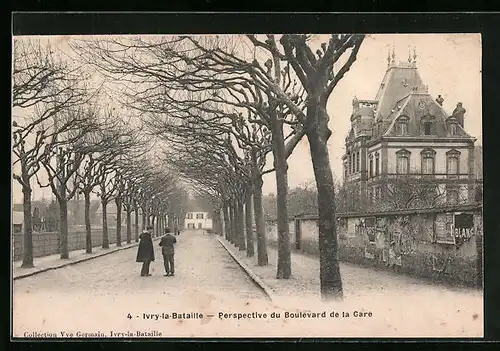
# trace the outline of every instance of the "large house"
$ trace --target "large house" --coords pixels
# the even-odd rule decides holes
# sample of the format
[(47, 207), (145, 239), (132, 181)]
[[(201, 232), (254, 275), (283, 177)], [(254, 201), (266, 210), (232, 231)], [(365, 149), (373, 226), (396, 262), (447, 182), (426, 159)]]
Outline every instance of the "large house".
[(423, 197), (424, 191), (437, 201), (452, 204), (470, 201), (474, 196), (474, 185), (476, 181), (475, 164), (475, 139), (464, 130), (465, 109), (459, 101), (451, 114), (442, 108), (443, 99), (440, 95), (436, 97), (431, 96), (418, 71), (416, 63), (416, 55), (410, 56), (407, 62), (396, 63), (394, 52), (388, 59), (388, 67), (375, 98), (370, 100), (365, 100), (354, 98), (352, 102), (351, 127), (345, 142), (346, 151), (343, 157), (343, 171), (344, 189), (351, 190), (351, 199), (358, 199), (362, 205), (385, 204), (391, 199), (406, 196), (403, 207), (410, 207), (409, 202)]
[(186, 218), (185, 216), (184, 224), (186, 229), (212, 229), (213, 224), (208, 212), (195, 211), (191, 211), (186, 213)]

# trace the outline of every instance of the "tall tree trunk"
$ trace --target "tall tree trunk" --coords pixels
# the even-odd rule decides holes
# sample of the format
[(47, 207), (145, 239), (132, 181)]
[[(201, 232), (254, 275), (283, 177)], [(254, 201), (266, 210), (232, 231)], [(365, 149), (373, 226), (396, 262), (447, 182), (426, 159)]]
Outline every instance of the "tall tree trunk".
[(236, 231), (235, 220), (235, 210), (234, 201), (231, 200), (229, 208), (230, 228), (230, 232), (229, 239), (230, 243), (235, 244), (235, 235)]
[(223, 215), (223, 209), (221, 208), (219, 208), (217, 212), (218, 219), (219, 223), (219, 231), (218, 233), (221, 237), (224, 236), (224, 232)]
[(135, 208), (134, 215), (135, 213), (135, 242), (138, 242), (139, 240), (139, 213), (138, 208)]
[(158, 230), (159, 235), (162, 235), (164, 231), (163, 224), (163, 215), (161, 214), (159, 214), (158, 218), (158, 222), (159, 232)]
[(252, 197), (251, 186), (247, 194), (245, 204), (245, 212), (246, 234), (246, 243), (247, 257), (253, 257), (254, 255), (253, 229), (252, 212)]
[(168, 215), (168, 226), (171, 231), (173, 230), (174, 224), (174, 214), (173, 212), (169, 212)]
[(258, 266), (264, 266), (268, 264), (267, 243), (267, 239), (263, 209), (263, 204), (262, 197), (263, 199), (262, 190), (263, 183), (262, 176), (255, 165), (253, 171), (253, 199), (255, 222), (256, 227)]
[(26, 183), (22, 186), (23, 198), (23, 215), (24, 225), (23, 232), (24, 230), (23, 241), (23, 256), (22, 267), (27, 268), (33, 267), (33, 254), (32, 223), (32, 214), (31, 210), (32, 206), (31, 201), (31, 195), (32, 191), (28, 184), (30, 184), (28, 176), (23, 176), (23, 182)]
[(217, 220), (217, 229), (216, 231), (219, 236), (223, 236), (223, 232), (222, 215), (222, 211), (223, 210), (219, 209), (214, 213), (214, 218), (218, 219)]
[(157, 216), (153, 215), (151, 217), (151, 225), (153, 229), (153, 235), (152, 235), (153, 237), (157, 235), (157, 227), (155, 225), (156, 217)]
[(273, 123), (273, 151), (277, 193), (277, 219), (278, 241), (278, 248), (277, 279), (289, 279), (291, 276), (291, 248), (288, 222), (287, 201), (287, 193), (288, 187), (286, 154), (285, 143), (283, 132), (283, 124), (275, 116)]
[(127, 208), (126, 215), (126, 222), (127, 230), (126, 239), (126, 243), (129, 244), (131, 243), (131, 209)]
[(147, 216), (145, 212), (144, 211), (143, 209), (142, 216), (142, 230), (146, 229), (147, 223)]
[(240, 226), (239, 211), (239, 207), (238, 200), (236, 200), (234, 206), (233, 210), (234, 214), (234, 231), (233, 236), (234, 234), (233, 241), (235, 246), (239, 249), (240, 243), (240, 231), (239, 224)]
[(109, 249), (109, 238), (108, 234), (107, 215), (107, 201), (105, 201), (101, 200), (102, 208), (102, 223), (103, 239), (102, 248), (105, 249)]
[(116, 208), (117, 212), (116, 215), (116, 245), (117, 247), (121, 247), (122, 240), (121, 235), (122, 224), (122, 220), (121, 216), (122, 212), (121, 200), (118, 196), (115, 200)]
[(245, 230), (244, 226), (245, 222), (244, 211), (244, 205), (242, 200), (241, 198), (237, 200), (237, 228), (238, 232), (237, 236), (238, 240), (238, 245), (239, 251), (243, 251), (246, 250), (245, 235)]
[(161, 220), (161, 215), (159, 215), (161, 214), (157, 215), (156, 219), (157, 225), (156, 223), (157, 230), (157, 232), (156, 236), (160, 236), (162, 232), (161, 223), (162, 225)]
[(60, 223), (60, 259), (69, 259), (68, 236), (68, 205), (66, 199), (59, 200)]
[(91, 230), (90, 209), (90, 192), (86, 191), (84, 193), (84, 200), (85, 204), (84, 213), (85, 220), (86, 238), (86, 253), (88, 254), (92, 253), (92, 243)]
[(74, 224), (79, 225), (81, 224), (81, 220), (80, 205), (80, 199), (78, 193), (79, 192), (77, 192), (74, 199), (75, 201), (75, 207), (74, 220)]
[(229, 204), (226, 202), (224, 202), (223, 208), (224, 226), (224, 233), (226, 240), (230, 241), (229, 240), (230, 228), (230, 223), (229, 212), (230, 212), (229, 208)]
[(314, 173), (317, 187), (318, 199), (319, 225), (320, 276), (321, 294), (322, 298), (327, 299), (341, 299), (343, 295), (342, 283), (337, 254), (338, 247), (335, 218), (336, 217), (335, 204), (335, 198), (334, 185), (327, 145), (327, 141), (330, 134), (328, 127), (328, 117), (325, 107), (320, 107), (319, 103), (314, 104), (313, 102), (312, 106), (308, 106), (307, 115), (311, 123), (306, 134), (309, 142)]

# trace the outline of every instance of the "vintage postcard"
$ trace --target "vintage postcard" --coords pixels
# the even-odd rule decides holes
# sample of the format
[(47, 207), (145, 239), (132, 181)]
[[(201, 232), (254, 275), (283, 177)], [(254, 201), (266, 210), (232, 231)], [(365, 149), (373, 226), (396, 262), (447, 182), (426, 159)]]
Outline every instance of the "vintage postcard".
[(14, 36), (12, 58), (12, 337), (17, 338), (144, 338), (419, 337), (483, 337), (483, 204), (481, 74), (481, 34), (463, 34), (258, 34), (225, 35), (110, 35)]

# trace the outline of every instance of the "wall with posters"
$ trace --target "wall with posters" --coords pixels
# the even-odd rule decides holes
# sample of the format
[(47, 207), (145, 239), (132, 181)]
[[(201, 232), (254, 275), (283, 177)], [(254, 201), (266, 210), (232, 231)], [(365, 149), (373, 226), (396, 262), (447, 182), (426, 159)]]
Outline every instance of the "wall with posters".
[[(402, 211), (370, 213), (342, 214), (338, 217), (339, 260), (348, 262), (406, 273), (411, 275), (454, 284), (472, 286), (481, 286), (483, 269), (482, 254), (483, 219), (482, 212), (482, 204)], [(315, 255), (319, 254), (317, 218), (312, 216), (296, 217), (290, 224), (290, 234), (293, 250)], [(267, 224), (268, 233), (273, 233), (271, 245), (276, 241), (275, 221)]]

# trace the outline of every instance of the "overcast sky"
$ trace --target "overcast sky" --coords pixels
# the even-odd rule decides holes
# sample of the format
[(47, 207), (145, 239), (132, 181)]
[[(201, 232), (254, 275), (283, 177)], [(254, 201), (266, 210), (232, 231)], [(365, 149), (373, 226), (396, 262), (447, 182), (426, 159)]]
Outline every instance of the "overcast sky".
[[(328, 104), (328, 109), (330, 116), (330, 128), (333, 133), (329, 141), (329, 148), (332, 170), (336, 178), (342, 179), (342, 164), (341, 160), (344, 150), (344, 140), (350, 125), (350, 115), (352, 111), (352, 99), (355, 95), (360, 99), (374, 99), (387, 67), (387, 52), (394, 46), (396, 54), (396, 61), (407, 61), (409, 47), (416, 47), (417, 56), (417, 67), (424, 82), (429, 88), (429, 92), (434, 98), (440, 93), (444, 99), (443, 107), (448, 113), (452, 112), (458, 102), (462, 102), (467, 112), (465, 116), (465, 130), (478, 139), (476, 144), (482, 144), (481, 71), (481, 41), (480, 34), (392, 34), (367, 35), (362, 45), (355, 62), (331, 95)], [(307, 140), (304, 138), (289, 159), (289, 186), (293, 187), (314, 179)], [(275, 192), (274, 174), (265, 175), (264, 184), (264, 194)], [(14, 203), (22, 202), (22, 192), (17, 182), (13, 182)], [(34, 198), (41, 198), (43, 193), (48, 200), (52, 197), (49, 189), (40, 190), (35, 187)], [(66, 47), (65, 41), (68, 37), (58, 37), (51, 41), (54, 46)]]

